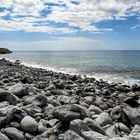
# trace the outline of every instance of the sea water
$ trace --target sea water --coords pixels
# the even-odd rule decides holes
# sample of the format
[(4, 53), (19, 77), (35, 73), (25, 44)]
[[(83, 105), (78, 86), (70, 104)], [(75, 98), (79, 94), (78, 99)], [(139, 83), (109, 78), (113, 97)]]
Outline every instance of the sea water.
[(95, 77), (97, 80), (102, 79), (109, 82), (114, 82), (128, 84), (132, 85), (133, 84), (140, 84), (140, 51), (136, 50), (137, 51), (131, 50), (133, 51), (127, 50), (129, 51), (124, 50), (126, 51), (15, 51), (11, 54), (5, 55), (0, 55), (0, 58), (5, 58), (13, 61), (18, 60), (22, 61), (20, 62), (29, 66), (38, 67), (44, 68), (50, 70), (72, 74), (79, 74), (86, 75), (91, 77)]

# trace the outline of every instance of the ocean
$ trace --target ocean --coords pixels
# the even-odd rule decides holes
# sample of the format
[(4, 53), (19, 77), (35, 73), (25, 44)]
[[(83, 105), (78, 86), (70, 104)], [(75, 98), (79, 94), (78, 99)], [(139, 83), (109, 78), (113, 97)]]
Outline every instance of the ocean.
[(11, 61), (20, 60), (22, 64), (29, 65), (27, 66), (39, 67), (50, 70), (72, 74), (78, 74), (87, 75), (87, 76), (96, 78), (97, 80), (102, 79), (109, 82), (113, 82), (126, 84), (130, 85), (135, 84), (139, 84), (140, 86), (140, 51), (136, 50), (136, 51), (129, 51), (124, 50), (126, 51), (14, 51), (12, 54), (0, 55), (0, 58), (5, 58), (11, 60)]

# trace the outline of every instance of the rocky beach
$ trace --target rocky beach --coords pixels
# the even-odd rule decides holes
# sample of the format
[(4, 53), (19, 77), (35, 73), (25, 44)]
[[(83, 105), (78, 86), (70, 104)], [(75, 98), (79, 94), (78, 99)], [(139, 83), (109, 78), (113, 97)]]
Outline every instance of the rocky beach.
[(136, 85), (131, 86), (118, 83), (109, 83), (102, 80), (98, 80), (79, 75), (72, 75), (50, 71), (40, 68), (29, 67), (21, 64), (19, 60), (12, 62), (5, 59), (1, 59), (0, 62), (0, 129), (0, 140), (140, 140), (140, 85)]

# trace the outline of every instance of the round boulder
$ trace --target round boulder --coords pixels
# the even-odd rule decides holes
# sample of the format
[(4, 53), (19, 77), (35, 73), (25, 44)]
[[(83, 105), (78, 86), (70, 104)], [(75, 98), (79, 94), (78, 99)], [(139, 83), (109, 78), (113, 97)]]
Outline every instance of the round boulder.
[(23, 118), (21, 122), (21, 128), (27, 132), (32, 133), (37, 131), (38, 127), (38, 125), (34, 118), (30, 117), (31, 116), (27, 116)]

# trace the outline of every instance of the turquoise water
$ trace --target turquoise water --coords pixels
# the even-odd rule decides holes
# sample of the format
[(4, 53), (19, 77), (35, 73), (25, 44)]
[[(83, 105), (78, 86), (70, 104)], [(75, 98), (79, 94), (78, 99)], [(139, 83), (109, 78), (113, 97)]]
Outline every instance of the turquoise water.
[(133, 84), (135, 83), (140, 84), (140, 51), (15, 51), (14, 53), (6, 55), (1, 55), (0, 57), (2, 58), (4, 57), (13, 61), (17, 59), (21, 60), (21, 62), (29, 66), (42, 67), (46, 69), (73, 74), (81, 74), (85, 75), (92, 76), (98, 79), (102, 79), (106, 80), (110, 82), (120, 82), (128, 84)]

